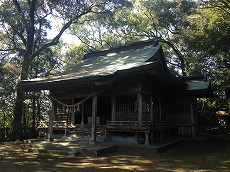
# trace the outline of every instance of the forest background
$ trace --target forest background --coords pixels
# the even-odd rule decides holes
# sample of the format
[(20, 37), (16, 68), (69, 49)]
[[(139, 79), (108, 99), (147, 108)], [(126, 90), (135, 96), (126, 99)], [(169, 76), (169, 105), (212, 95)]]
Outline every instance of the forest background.
[[(49, 101), (47, 98), (47, 92), (26, 92), (16, 85), (22, 80), (50, 75), (60, 73), (65, 70), (69, 69), (80, 61), (86, 53), (130, 44), (134, 42), (152, 39), (157, 40), (163, 47), (169, 69), (174, 74), (178, 76), (202, 76), (211, 80), (214, 96), (208, 99), (199, 99), (198, 109), (200, 124), (204, 126), (209, 125), (216, 125), (216, 111), (223, 110), (229, 113), (230, 105), (229, 97), (230, 93), (230, 4), (230, 0), (107, 0), (27, 0), (0, 0), (0, 128), (7, 128), (8, 134), (5, 139), (9, 137), (13, 140), (30, 137), (36, 133), (36, 126), (38, 121), (48, 117), (49, 107)], [(75, 41), (69, 41), (63, 37), (66, 34), (71, 35)]]

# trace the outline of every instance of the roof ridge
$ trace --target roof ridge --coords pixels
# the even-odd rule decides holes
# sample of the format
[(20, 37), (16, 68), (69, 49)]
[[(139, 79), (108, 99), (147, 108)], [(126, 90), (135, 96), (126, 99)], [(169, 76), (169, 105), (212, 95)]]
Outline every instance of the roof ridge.
[(109, 53), (115, 53), (115, 52), (117, 53), (121, 51), (132, 49), (137, 49), (144, 45), (146, 46), (148, 45), (152, 45), (156, 47), (157, 46), (156, 41), (157, 40), (149, 39), (151, 40), (136, 42), (132, 43), (128, 45), (124, 45), (114, 48), (98, 51), (93, 52), (85, 54), (83, 60), (89, 58), (90, 58), (96, 55), (97, 56), (102, 55), (100, 56), (105, 55)]

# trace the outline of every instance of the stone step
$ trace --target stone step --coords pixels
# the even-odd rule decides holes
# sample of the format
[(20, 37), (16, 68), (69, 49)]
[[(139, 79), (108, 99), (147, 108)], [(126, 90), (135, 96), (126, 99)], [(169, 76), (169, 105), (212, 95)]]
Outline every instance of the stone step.
[(28, 144), (21, 144), (21, 149), (36, 153), (42, 153), (52, 155), (56, 155), (75, 156), (79, 155), (86, 156), (100, 156), (107, 155), (113, 153), (114, 153), (126, 155), (132, 154), (130, 155), (140, 155), (153, 156), (157, 154), (161, 153), (179, 144), (182, 140), (180, 139), (175, 139), (168, 142), (162, 142), (158, 144), (150, 145), (137, 145), (118, 142), (105, 142), (99, 143), (97, 142), (93, 145), (86, 141), (85, 142), (73, 141), (65, 141), (47, 142), (43, 141), (43, 142)]
[(99, 148), (89, 149), (79, 148), (80, 154), (86, 156), (101, 156), (106, 155), (117, 152), (118, 150), (118, 145), (110, 145), (112, 146), (108, 146)]
[(59, 150), (48, 149), (36, 148), (29, 148), (27, 151), (29, 152), (43, 154), (52, 155), (56, 155), (69, 156), (73, 157), (76, 156), (80, 154), (80, 151), (75, 150), (75, 151)]
[(21, 149), (29, 152), (38, 153), (43, 153), (51, 155), (68, 155), (75, 156), (81, 154), (79, 155), (88, 156), (100, 156), (110, 154), (118, 151), (118, 146), (116, 145), (112, 145), (100, 146), (100, 144), (96, 144), (95, 146), (89, 146), (88, 143), (82, 143), (82, 144), (71, 142), (73, 143), (69, 142), (70, 143), (66, 144), (68, 142), (55, 143), (51, 143), (46, 142), (42, 143), (24, 144), (21, 144)]

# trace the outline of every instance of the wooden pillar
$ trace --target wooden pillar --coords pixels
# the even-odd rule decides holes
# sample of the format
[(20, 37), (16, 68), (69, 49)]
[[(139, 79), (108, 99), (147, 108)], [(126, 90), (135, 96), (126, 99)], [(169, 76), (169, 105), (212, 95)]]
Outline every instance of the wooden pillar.
[(53, 141), (53, 124), (55, 116), (56, 110), (56, 103), (52, 98), (51, 100), (51, 111), (49, 115), (49, 121), (48, 132), (48, 136), (47, 137), (48, 141)]
[(149, 135), (150, 131), (149, 130), (145, 130), (145, 145), (149, 145), (150, 144), (149, 139)]
[(152, 122), (153, 120), (153, 96), (151, 96), (150, 99), (150, 118)]
[(162, 110), (161, 99), (159, 99), (159, 121), (162, 121)]
[(111, 120), (114, 121), (116, 120), (116, 96), (113, 94), (111, 97)]
[(138, 88), (139, 92), (138, 90), (137, 98), (138, 110), (138, 121), (140, 125), (142, 121), (142, 96), (141, 92), (142, 88), (141, 87), (141, 83), (139, 83)]
[[(75, 124), (75, 112), (74, 108), (76, 107), (73, 107), (71, 111), (71, 126), (74, 126)], [(74, 103), (74, 98), (72, 98), (72, 106)], [(68, 126), (68, 121), (67, 124)]]
[(137, 99), (138, 103), (138, 120), (141, 125), (142, 119), (142, 94), (139, 92), (137, 96), (138, 101)]
[(90, 144), (94, 144), (92, 145), (96, 144), (96, 119), (97, 113), (96, 115), (97, 111), (97, 96), (94, 95), (92, 98), (92, 128), (91, 137)]
[(193, 102), (193, 98), (192, 96), (190, 100), (190, 104), (191, 118), (191, 136), (194, 137), (195, 137), (195, 132), (194, 119), (194, 115)]

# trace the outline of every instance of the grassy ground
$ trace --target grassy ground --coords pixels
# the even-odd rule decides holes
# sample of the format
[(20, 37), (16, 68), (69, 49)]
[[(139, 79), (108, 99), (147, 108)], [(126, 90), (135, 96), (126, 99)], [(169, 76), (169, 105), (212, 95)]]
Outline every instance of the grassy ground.
[(100, 157), (84, 157), (78, 156), (74, 157), (52, 156), (28, 153), (20, 150), (18, 145), (16, 145), (12, 142), (0, 143), (0, 172), (48, 172), (52, 171), (59, 172), (65, 171), (66, 172), (102, 172), (143, 171), (149, 172), (152, 171), (157, 171), (161, 172), (166, 171), (195, 171), (199, 172), (222, 171), (230, 171), (230, 135), (225, 133), (226, 134), (214, 134), (211, 140), (207, 141), (203, 141), (195, 140), (197, 141), (186, 140), (170, 150), (164, 153), (152, 157), (148, 157), (129, 155), (122, 155), (116, 154)]

